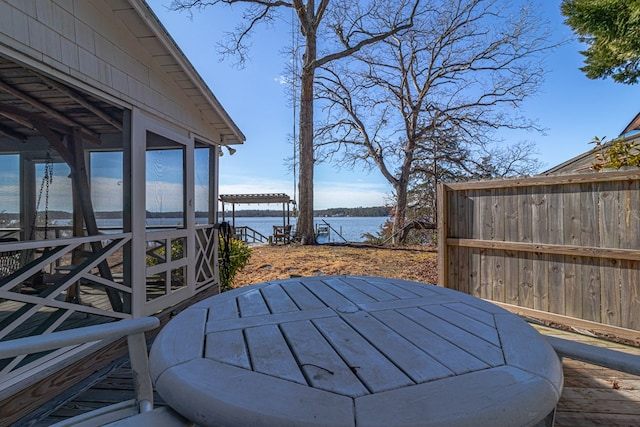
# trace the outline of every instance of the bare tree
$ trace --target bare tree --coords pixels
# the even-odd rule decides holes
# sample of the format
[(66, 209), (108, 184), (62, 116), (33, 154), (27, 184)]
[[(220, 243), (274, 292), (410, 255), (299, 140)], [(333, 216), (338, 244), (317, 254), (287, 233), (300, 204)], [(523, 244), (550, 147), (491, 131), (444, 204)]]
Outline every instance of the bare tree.
[[(421, 4), (416, 13), (414, 26), (387, 38), (382, 42), (362, 50), (346, 60), (327, 64), (318, 75), (318, 95), (322, 99), (326, 114), (326, 124), (317, 130), (323, 158), (330, 158), (340, 165), (364, 164), (371, 168), (378, 168), (394, 189), (396, 201), (394, 232), (399, 231), (404, 225), (408, 203), (408, 189), (414, 174), (425, 173), (424, 162), (437, 166), (438, 162), (453, 161), (462, 168), (477, 169), (467, 164), (478, 147), (489, 147), (496, 129), (538, 129), (535, 122), (518, 114), (518, 106), (539, 88), (544, 75), (542, 65), (543, 53), (552, 47), (548, 33), (530, 6), (514, 10), (509, 1), (489, 0), (432, 0)], [(378, 25), (387, 26), (383, 17)]]
[[(237, 54), (241, 63), (245, 61), (248, 50), (248, 38), (257, 25), (271, 21), (284, 11), (293, 9), (304, 44), (304, 50), (301, 57), (299, 136), (298, 146), (299, 154), (299, 183), (298, 218), (295, 236), (304, 244), (315, 243), (313, 216), (314, 128), (314, 83), (316, 70), (336, 60), (350, 56), (363, 48), (374, 44), (411, 27), (415, 10), (421, 0), (345, 0), (332, 2), (328, 0), (222, 0), (173, 0), (171, 9), (190, 12), (195, 9), (201, 9), (209, 6), (242, 4), (246, 6), (241, 23), (226, 41), (223, 54)], [(388, 18), (383, 25), (379, 25), (382, 14)]]

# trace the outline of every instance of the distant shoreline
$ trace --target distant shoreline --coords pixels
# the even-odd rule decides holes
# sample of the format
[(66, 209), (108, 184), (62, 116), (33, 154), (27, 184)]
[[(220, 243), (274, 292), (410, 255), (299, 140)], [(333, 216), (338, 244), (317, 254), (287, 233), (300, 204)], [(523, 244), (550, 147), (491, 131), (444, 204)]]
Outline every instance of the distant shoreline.
[[(359, 207), (357, 208), (333, 208), (314, 211), (314, 217), (388, 217), (391, 213), (391, 207)], [(282, 209), (278, 210), (271, 209), (267, 210), (251, 209), (247, 209), (243, 210), (235, 210), (235, 218), (246, 217), (277, 217), (282, 216)], [(230, 211), (225, 211), (225, 217), (230, 217), (233, 213)]]
[[(334, 208), (314, 211), (314, 217), (388, 217), (391, 213), (391, 207), (359, 207), (357, 208)], [(277, 210), (271, 209), (245, 209), (241, 210), (235, 210), (235, 218), (250, 217), (281, 217), (283, 213), (282, 209)], [(179, 218), (183, 216), (181, 212), (147, 212), (147, 218)], [(122, 212), (119, 211), (95, 212), (96, 219), (113, 219), (122, 218)], [(63, 219), (69, 219), (73, 216), (70, 212), (62, 211), (49, 211), (47, 216), (50, 220)], [(19, 213), (7, 213), (0, 211), (0, 221), (5, 220), (7, 221), (19, 219)], [(206, 212), (196, 211), (196, 218), (208, 216)], [(233, 212), (225, 210), (224, 217), (231, 217)], [(290, 212), (290, 216), (294, 216), (294, 212)], [(221, 211), (218, 216), (222, 216)]]

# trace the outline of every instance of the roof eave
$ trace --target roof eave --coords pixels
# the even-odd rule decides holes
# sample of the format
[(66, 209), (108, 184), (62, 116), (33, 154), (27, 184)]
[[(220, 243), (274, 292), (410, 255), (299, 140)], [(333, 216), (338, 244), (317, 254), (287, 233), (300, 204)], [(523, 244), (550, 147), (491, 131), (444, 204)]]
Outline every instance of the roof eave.
[(158, 40), (182, 68), (205, 98), (214, 111), (228, 128), (231, 132), (231, 135), (224, 135), (221, 142), (222, 145), (241, 144), (246, 141), (246, 137), (232, 119), (185, 55), (179, 47), (156, 15), (147, 3), (143, 0), (128, 0), (129, 3), (148, 26)]

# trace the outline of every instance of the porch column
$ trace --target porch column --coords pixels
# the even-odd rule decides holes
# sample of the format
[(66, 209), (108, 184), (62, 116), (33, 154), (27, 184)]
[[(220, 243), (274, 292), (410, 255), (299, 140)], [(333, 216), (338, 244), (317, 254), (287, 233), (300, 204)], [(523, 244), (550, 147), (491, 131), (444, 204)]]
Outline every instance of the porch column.
[(125, 201), (129, 199), (131, 216), (131, 252), (130, 256), (131, 268), (132, 302), (132, 317), (141, 317), (145, 315), (144, 311), (146, 298), (146, 172), (146, 128), (144, 124), (144, 117), (138, 108), (133, 108), (131, 119), (131, 133), (130, 156), (129, 164), (124, 166), (130, 172), (130, 182), (126, 173), (124, 177), (125, 184), (129, 181), (130, 186), (125, 185)]

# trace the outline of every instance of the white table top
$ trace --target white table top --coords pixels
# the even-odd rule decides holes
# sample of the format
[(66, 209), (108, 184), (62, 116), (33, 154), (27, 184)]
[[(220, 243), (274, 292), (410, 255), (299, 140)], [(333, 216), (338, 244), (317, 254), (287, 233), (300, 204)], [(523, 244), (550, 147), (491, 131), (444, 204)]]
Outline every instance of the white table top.
[(186, 309), (167, 324), (153, 343), (150, 359), (152, 377), (158, 392), (169, 405), (184, 416), (203, 426), (385, 426), (530, 426), (544, 418), (555, 406), (561, 394), (563, 379), (561, 364), (550, 344), (522, 319), (486, 301), (441, 287), (394, 279), (347, 276), (327, 276), (282, 280), (244, 287), (209, 298)]

